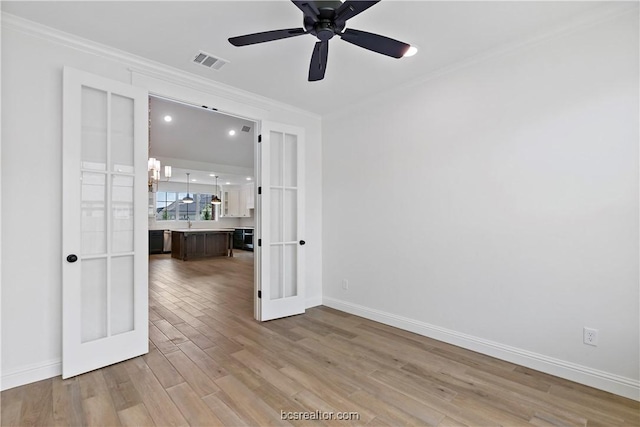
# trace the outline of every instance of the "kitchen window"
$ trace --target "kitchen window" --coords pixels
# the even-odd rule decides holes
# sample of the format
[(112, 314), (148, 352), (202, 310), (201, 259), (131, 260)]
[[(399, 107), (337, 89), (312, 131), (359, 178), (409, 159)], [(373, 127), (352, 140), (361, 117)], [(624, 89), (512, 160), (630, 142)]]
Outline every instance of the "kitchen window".
[(215, 206), (210, 204), (212, 195), (203, 193), (189, 193), (194, 200), (194, 203), (186, 204), (181, 201), (187, 194), (185, 193), (157, 191), (156, 194), (156, 221), (198, 221), (217, 220), (219, 216), (219, 205)]

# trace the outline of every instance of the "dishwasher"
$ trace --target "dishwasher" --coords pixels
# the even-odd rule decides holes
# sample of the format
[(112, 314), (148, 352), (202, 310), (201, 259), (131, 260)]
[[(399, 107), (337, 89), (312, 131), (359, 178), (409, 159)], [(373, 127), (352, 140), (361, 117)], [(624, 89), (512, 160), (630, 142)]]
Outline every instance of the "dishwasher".
[(171, 230), (164, 230), (163, 248), (163, 252), (165, 253), (169, 253), (171, 252), (172, 240), (172, 234)]

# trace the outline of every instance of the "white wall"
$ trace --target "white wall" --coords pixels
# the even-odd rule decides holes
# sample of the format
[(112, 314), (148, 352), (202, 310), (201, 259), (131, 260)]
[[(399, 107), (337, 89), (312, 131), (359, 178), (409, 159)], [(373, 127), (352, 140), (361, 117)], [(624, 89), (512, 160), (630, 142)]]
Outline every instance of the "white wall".
[[(639, 290), (638, 9), (623, 16), (471, 65), (372, 99), (323, 120), (323, 296), (325, 304), (373, 318), (617, 392), (638, 398), (639, 360)], [(582, 344), (583, 326), (600, 329), (598, 348)], [(340, 286), (343, 278), (350, 280), (347, 292)]]
[[(3, 197), (1, 230), (2, 234), (2, 386), (6, 388), (60, 374), (61, 351), (61, 265), (63, 258), (61, 251), (61, 141), (62, 69), (65, 65), (127, 83), (132, 80), (130, 67), (143, 68), (146, 63), (125, 53), (112, 53), (84, 41), (80, 50), (73, 47), (77, 43), (54, 31), (47, 32), (63, 41), (59, 43), (51, 41), (41, 33), (41, 27), (4, 15), (2, 30), (2, 137), (1, 192)], [(316, 116), (292, 110), (246, 94), (235, 94), (234, 98), (239, 106), (246, 101), (268, 113), (265, 118), (304, 127), (308, 144), (306, 164), (308, 175), (307, 187), (309, 194), (319, 194), (321, 190), (320, 119)], [(307, 207), (307, 298), (309, 304), (319, 303), (321, 296), (321, 198), (309, 197)], [(192, 91), (215, 106), (219, 96), (230, 97), (230, 93), (210, 87), (206, 92), (197, 90), (198, 84), (193, 80), (189, 82)], [(172, 71), (165, 67), (155, 67), (159, 73)], [(172, 79), (180, 80), (179, 73), (172, 73)], [(38, 189), (25, 195), (24, 188)]]

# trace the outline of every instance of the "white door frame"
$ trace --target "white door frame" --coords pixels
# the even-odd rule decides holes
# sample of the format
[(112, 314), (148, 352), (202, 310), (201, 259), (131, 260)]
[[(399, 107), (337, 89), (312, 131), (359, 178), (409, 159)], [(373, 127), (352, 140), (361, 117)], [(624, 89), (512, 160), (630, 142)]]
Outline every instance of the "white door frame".
[[(260, 147), (258, 140), (262, 127), (262, 121), (267, 119), (268, 111), (258, 107), (254, 107), (244, 102), (231, 100), (228, 96), (215, 94), (202, 88), (197, 89), (178, 83), (171, 82), (154, 77), (140, 71), (132, 70), (132, 85), (146, 89), (150, 96), (155, 96), (195, 106), (201, 106), (205, 105), (210, 108), (214, 108), (221, 113), (251, 121), (256, 124), (254, 135), (254, 172), (256, 177), (260, 177), (259, 152)], [(260, 257), (260, 250), (256, 250), (256, 237), (261, 235), (260, 223), (261, 215), (261, 209), (258, 197), (257, 179), (253, 182), (256, 201), (254, 211), (255, 215), (254, 248), (254, 318), (259, 320), (261, 315), (258, 297), (259, 285), (261, 280)]]

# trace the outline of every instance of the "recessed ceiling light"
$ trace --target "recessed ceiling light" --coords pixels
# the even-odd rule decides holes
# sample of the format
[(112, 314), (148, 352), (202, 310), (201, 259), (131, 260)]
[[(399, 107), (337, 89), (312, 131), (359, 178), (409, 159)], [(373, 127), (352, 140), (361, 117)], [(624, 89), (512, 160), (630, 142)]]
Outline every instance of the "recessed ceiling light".
[(228, 185), (232, 184), (229, 182), (224, 183), (227, 185)]
[(237, 133), (236, 132), (235, 130), (231, 130), (227, 133), (231, 136), (233, 136)]
[(418, 51), (417, 47), (413, 46), (410, 46), (408, 50), (404, 53), (403, 57), (409, 57), (414, 56), (417, 52)]
[(251, 181), (253, 179), (250, 177), (246, 177), (247, 182), (248, 181)]
[(166, 115), (165, 117), (164, 115), (164, 121), (166, 122), (170, 122), (172, 121), (172, 117), (170, 115)]
[(217, 175), (213, 174), (209, 174), (210, 177), (214, 177)]
[(194, 179), (191, 179), (192, 182), (196, 182), (198, 180)]

